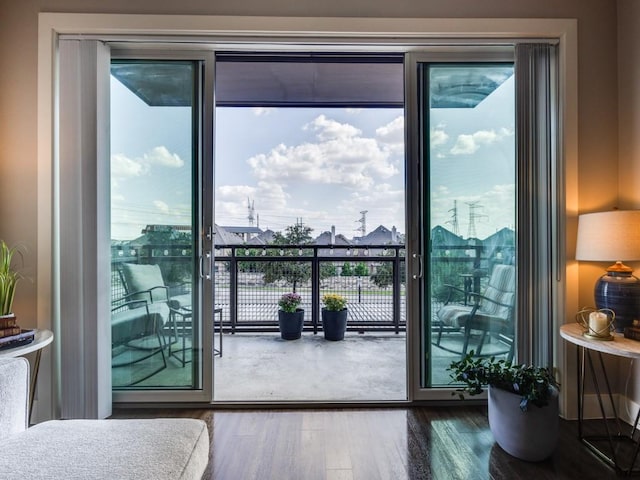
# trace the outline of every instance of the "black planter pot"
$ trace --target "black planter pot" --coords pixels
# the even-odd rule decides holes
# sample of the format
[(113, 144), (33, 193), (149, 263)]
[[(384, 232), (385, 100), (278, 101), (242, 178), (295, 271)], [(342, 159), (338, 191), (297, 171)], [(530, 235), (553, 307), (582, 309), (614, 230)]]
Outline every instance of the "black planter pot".
[(325, 339), (335, 341), (343, 340), (347, 324), (347, 315), (348, 311), (346, 308), (339, 311), (332, 311), (322, 308), (322, 325)]
[(296, 312), (286, 312), (282, 310), (278, 310), (279, 322), (279, 326), (282, 339), (289, 340), (295, 340), (300, 338), (302, 333), (304, 322), (304, 309), (297, 309)]

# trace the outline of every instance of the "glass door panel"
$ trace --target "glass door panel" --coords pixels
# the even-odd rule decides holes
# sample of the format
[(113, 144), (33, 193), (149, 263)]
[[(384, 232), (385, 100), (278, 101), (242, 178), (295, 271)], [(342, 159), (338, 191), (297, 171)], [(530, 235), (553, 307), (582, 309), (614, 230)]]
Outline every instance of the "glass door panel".
[(198, 298), (199, 278), (196, 273), (198, 200), (198, 158), (199, 146), (198, 63), (189, 61), (122, 61), (111, 62), (111, 226), (112, 382), (114, 390), (200, 389), (202, 382), (201, 327)]
[(426, 64), (420, 64), (419, 87), (422, 92), (422, 157), (424, 162), (425, 242), (429, 243), (426, 269), (423, 353), (427, 361), (423, 364), (422, 387), (450, 386), (448, 366), (466, 353), (511, 358), (514, 352), (515, 253), (516, 171), (514, 123), (515, 115), (513, 64)]

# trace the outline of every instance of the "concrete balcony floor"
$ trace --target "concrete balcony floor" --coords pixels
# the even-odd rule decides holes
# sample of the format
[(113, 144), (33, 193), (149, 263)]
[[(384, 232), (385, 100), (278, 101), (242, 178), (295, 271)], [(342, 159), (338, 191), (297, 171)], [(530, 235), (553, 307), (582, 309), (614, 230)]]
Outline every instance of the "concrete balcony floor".
[(406, 399), (406, 336), (402, 334), (387, 333), (373, 334), (346, 333), (344, 341), (326, 341), (322, 333), (304, 332), (300, 340), (281, 340), (279, 333), (224, 335), (223, 356), (214, 359), (214, 397), (216, 401), (261, 401), (270, 402), (293, 401), (394, 401)]
[[(301, 339), (290, 341), (282, 340), (278, 332), (223, 334), (223, 356), (214, 358), (214, 400), (220, 402), (265, 403), (300, 402), (350, 402), (401, 401), (406, 399), (406, 334), (368, 332), (364, 334), (347, 332), (343, 341), (334, 342), (325, 340), (321, 333), (304, 332)], [(156, 386), (178, 388), (190, 385), (193, 370), (191, 362), (182, 366), (176, 357), (180, 357), (182, 345), (179, 341), (171, 347), (174, 355), (167, 359), (167, 367), (134, 386), (144, 388)], [(433, 386), (449, 386), (449, 374), (446, 369), (453, 360), (459, 359), (460, 355), (432, 345), (431, 353)], [(130, 378), (143, 378), (144, 369), (151, 371), (152, 365), (158, 366), (162, 359), (158, 356), (131, 366), (114, 368), (114, 386), (127, 384)], [(462, 343), (462, 334), (448, 333), (443, 338), (443, 346), (458, 351)], [(505, 347), (496, 342), (486, 347), (485, 353)], [(187, 340), (185, 355), (191, 357)], [(216, 347), (220, 338), (216, 334)]]

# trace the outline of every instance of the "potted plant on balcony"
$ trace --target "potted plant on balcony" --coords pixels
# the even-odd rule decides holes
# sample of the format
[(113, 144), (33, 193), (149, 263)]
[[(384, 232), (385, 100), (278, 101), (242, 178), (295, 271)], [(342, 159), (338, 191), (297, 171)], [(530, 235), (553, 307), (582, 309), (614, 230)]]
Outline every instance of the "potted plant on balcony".
[(280, 308), (278, 312), (279, 326), (282, 339), (289, 340), (299, 339), (303, 330), (304, 320), (304, 310), (298, 307), (301, 302), (301, 296), (294, 292), (282, 294), (278, 302)]
[(13, 256), (17, 251), (17, 247), (10, 247), (2, 240), (0, 240), (0, 319), (6, 318), (11, 320), (4, 320), (0, 321), (0, 327), (4, 328), (5, 325), (16, 325), (15, 320), (15, 315), (12, 308), (16, 286), (21, 276), (12, 266)]
[(347, 301), (344, 296), (337, 294), (327, 294), (322, 297), (322, 301), (324, 305), (322, 309), (322, 324), (325, 339), (335, 341), (343, 340), (347, 324), (347, 317), (348, 311), (346, 307)]
[(462, 383), (464, 387), (456, 391), (460, 398), (464, 398), (464, 394), (475, 395), (482, 393), (484, 385), (488, 385), (488, 416), (490, 429), (496, 441), (501, 448), (514, 457), (529, 461), (541, 461), (551, 455), (557, 443), (559, 423), (558, 384), (548, 368), (524, 365), (514, 365), (506, 360), (482, 357), (475, 357), (472, 351), (461, 360), (452, 362), (448, 369), (451, 373), (452, 383)]

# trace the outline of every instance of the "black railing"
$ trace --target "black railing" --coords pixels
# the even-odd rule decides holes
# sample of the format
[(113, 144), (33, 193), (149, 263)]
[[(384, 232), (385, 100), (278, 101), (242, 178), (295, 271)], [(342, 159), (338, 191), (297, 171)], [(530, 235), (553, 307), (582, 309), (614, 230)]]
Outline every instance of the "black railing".
[(244, 245), (220, 247), (215, 254), (216, 306), (223, 309), (223, 318), (230, 331), (277, 331), (277, 301), (282, 294), (296, 290), (302, 297), (302, 306), (305, 310), (305, 329), (317, 332), (321, 325), (320, 316), (322, 296), (326, 293), (337, 293), (347, 297), (349, 313), (348, 330), (363, 332), (371, 330), (400, 332), (404, 330), (406, 325), (404, 294), (404, 246), (375, 245), (352, 247), (338, 247), (307, 245), (301, 246), (293, 245), (252, 247)]
[[(376, 331), (388, 331), (397, 333), (406, 330), (405, 288), (405, 248), (401, 245), (334, 246), (318, 245), (269, 245), (261, 246), (234, 245), (216, 247), (214, 266), (215, 294), (214, 303), (222, 312), (224, 330), (228, 332), (260, 332), (277, 331), (277, 301), (281, 295), (294, 290), (302, 296), (302, 306), (305, 310), (305, 329), (316, 332), (321, 328), (321, 300), (324, 293), (337, 293), (347, 297), (349, 312), (348, 330), (357, 332)], [(431, 260), (425, 269), (432, 297), (432, 307), (440, 301), (441, 292), (446, 284), (460, 285), (469, 291), (479, 291), (490, 269), (492, 260), (483, 257), (483, 246), (432, 246)], [(126, 293), (118, 272), (120, 263), (158, 264), (171, 294), (179, 294), (185, 283), (191, 284), (191, 276), (196, 264), (190, 245), (146, 245), (138, 248), (112, 246), (112, 299), (120, 298)]]

